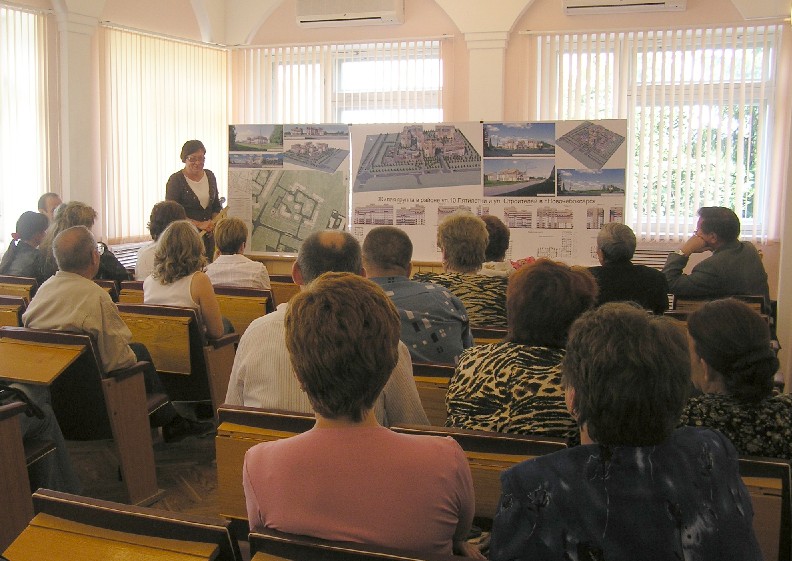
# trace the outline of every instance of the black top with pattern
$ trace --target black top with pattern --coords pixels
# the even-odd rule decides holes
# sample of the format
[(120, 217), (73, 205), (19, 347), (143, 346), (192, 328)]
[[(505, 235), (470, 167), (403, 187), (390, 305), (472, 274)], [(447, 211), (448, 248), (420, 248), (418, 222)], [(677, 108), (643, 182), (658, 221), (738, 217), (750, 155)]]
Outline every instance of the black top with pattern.
[(481, 275), (448, 272), (442, 273), (425, 272), (414, 274), (412, 280), (437, 284), (447, 288), (462, 301), (467, 312), (470, 324), (476, 326), (499, 327), (507, 327), (506, 302), (506, 290), (508, 283), (508, 277), (492, 277)]

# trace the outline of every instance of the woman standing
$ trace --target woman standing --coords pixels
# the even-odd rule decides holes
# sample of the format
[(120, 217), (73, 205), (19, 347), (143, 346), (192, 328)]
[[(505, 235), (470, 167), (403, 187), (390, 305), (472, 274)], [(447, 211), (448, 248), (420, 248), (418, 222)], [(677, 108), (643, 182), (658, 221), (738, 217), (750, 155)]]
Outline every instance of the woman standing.
[(182, 147), (180, 157), (185, 165), (183, 169), (171, 175), (166, 183), (166, 200), (177, 202), (183, 206), (188, 219), (201, 231), (206, 251), (206, 258), (211, 262), (214, 252), (214, 241), (212, 232), (214, 227), (213, 219), (218, 215), (222, 208), (219, 196), (216, 178), (212, 171), (204, 168), (206, 150), (202, 142), (198, 140), (189, 140)]

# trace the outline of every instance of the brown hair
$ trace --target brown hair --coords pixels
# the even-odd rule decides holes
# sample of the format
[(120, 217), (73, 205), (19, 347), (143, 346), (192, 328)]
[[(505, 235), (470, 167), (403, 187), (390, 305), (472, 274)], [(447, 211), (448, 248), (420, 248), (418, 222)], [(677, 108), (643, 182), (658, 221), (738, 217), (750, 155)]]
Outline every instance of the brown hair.
[(194, 225), (185, 219), (171, 223), (160, 236), (154, 258), (154, 266), (152, 274), (161, 284), (170, 284), (195, 272), (202, 270), (206, 266), (207, 261), (203, 242)]
[(242, 245), (247, 240), (248, 232), (247, 226), (241, 219), (234, 217), (227, 217), (217, 222), (214, 231), (214, 236), (216, 245), (221, 254), (228, 255), (236, 254)]
[(400, 326), (399, 313), (381, 288), (369, 280), (351, 273), (330, 273), (325, 273), (308, 285), (290, 301), (285, 320), (286, 344), (294, 370), (315, 411), (324, 417), (332, 419), (343, 417), (356, 422), (361, 421), (366, 410), (371, 409), (397, 363)]
[(485, 252), (485, 257), (486, 261), (503, 261), (507, 250), (509, 246), (510, 236), (510, 231), (506, 224), (497, 217), (493, 215), (483, 215), (481, 218), (485, 223), (488, 235), (488, 243)]
[(160, 201), (153, 206), (151, 212), (149, 222), (147, 226), (150, 232), (152, 239), (156, 241), (169, 224), (177, 220), (183, 220), (187, 218), (184, 208), (182, 205), (174, 201)]
[(186, 162), (188, 156), (200, 150), (205, 154), (206, 153), (206, 149), (203, 143), (199, 140), (189, 140), (183, 144), (180, 154), (180, 158), (182, 162)]
[(707, 234), (713, 233), (717, 235), (719, 242), (726, 243), (738, 239), (740, 232), (740, 222), (739, 218), (734, 211), (726, 207), (703, 207), (698, 210), (698, 214), (701, 219), (701, 230)]
[(485, 224), (482, 219), (469, 212), (457, 211), (447, 217), (439, 224), (437, 232), (437, 243), (443, 252), (445, 259), (451, 268), (459, 272), (470, 273), (478, 271), (484, 262), (486, 249), (488, 241), (488, 234)]
[(42, 270), (50, 269), (54, 270), (58, 268), (52, 250), (55, 237), (60, 233), (65, 230), (75, 226), (84, 226), (89, 229), (93, 227), (97, 214), (93, 208), (86, 204), (78, 201), (72, 201), (61, 205), (60, 204), (55, 211), (52, 223), (39, 247), (40, 252), (43, 260)]
[(403, 269), (406, 273), (410, 266), (413, 250), (413, 245), (408, 235), (401, 229), (391, 226), (379, 226), (372, 229), (365, 237), (362, 248), (364, 264), (369, 264), (374, 267), (383, 270)]

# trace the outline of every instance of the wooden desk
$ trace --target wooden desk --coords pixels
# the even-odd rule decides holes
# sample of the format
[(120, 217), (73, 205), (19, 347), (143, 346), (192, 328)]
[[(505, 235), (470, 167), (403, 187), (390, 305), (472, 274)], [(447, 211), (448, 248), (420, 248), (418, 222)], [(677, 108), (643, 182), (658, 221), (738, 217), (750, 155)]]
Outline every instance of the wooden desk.
[[(0, 364), (0, 378), (19, 382), (49, 385), (77, 359), (85, 350), (85, 345), (69, 345), (38, 343), (2, 338), (0, 338), (0, 355), (4, 356)], [(30, 362), (34, 352), (36, 359), (36, 368), (30, 368)]]

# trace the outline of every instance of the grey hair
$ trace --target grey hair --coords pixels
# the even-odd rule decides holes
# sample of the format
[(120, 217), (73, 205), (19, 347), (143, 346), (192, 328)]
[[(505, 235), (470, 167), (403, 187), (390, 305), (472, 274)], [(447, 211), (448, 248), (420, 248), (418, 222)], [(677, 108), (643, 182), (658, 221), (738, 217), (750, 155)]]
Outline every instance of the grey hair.
[(602, 252), (604, 260), (606, 263), (632, 259), (637, 244), (636, 237), (633, 231), (629, 226), (619, 223), (608, 223), (603, 226), (597, 237), (597, 247)]

